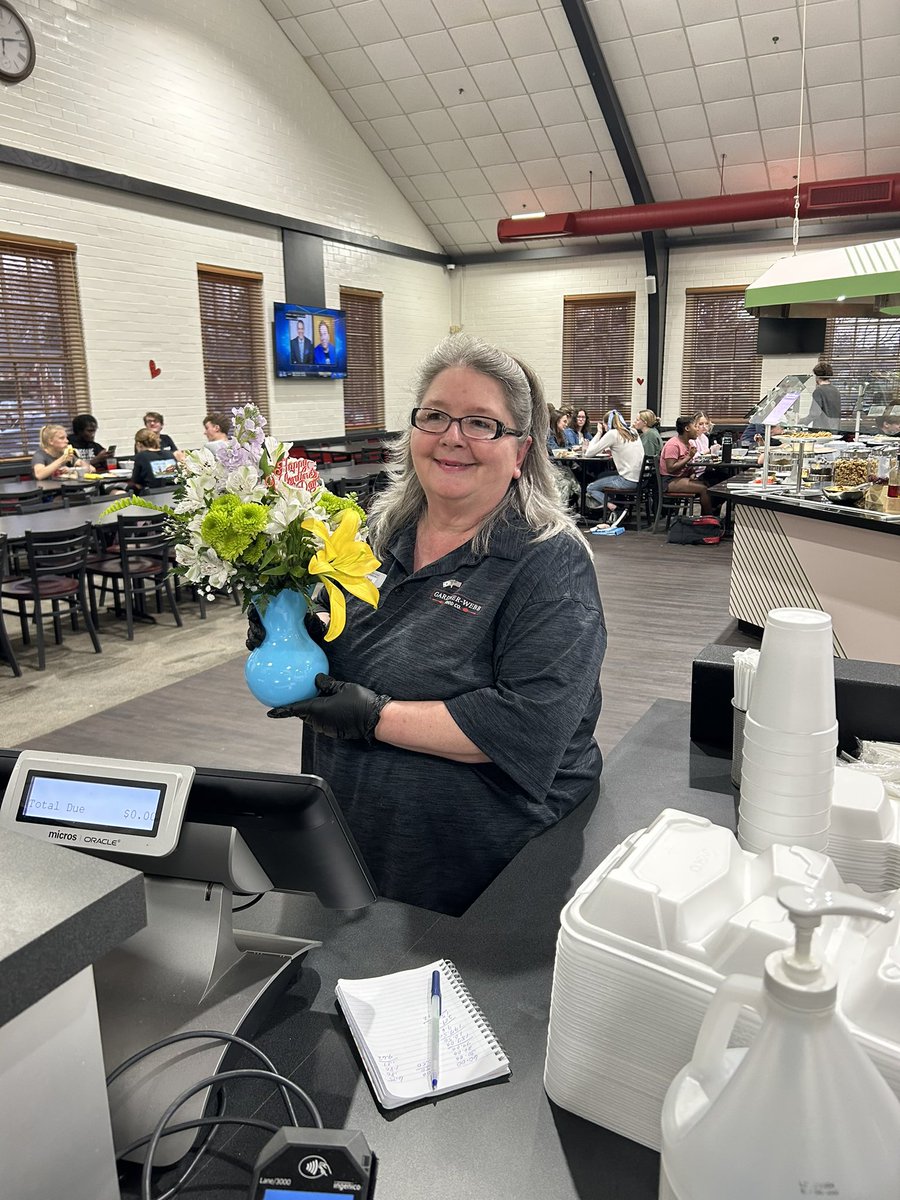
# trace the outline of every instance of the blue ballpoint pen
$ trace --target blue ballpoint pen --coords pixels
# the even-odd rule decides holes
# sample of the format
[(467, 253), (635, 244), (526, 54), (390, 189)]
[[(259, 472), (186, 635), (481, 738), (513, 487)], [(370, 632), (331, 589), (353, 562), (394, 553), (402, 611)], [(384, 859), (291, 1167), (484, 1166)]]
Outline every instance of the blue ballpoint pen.
[(430, 1004), (429, 1055), (429, 1063), (431, 1075), (431, 1083), (433, 1091), (438, 1085), (439, 1063), (439, 1048), (441, 1005), (441, 986), (440, 973), (437, 969), (432, 974)]

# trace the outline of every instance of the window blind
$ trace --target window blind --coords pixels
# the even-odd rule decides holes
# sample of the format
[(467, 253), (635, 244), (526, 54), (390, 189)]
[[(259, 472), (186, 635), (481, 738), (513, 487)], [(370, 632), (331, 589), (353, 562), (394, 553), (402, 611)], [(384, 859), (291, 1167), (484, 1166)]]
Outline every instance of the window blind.
[(749, 409), (758, 404), (761, 396), (761, 358), (756, 351), (758, 320), (746, 311), (743, 300), (745, 287), (724, 289), (688, 290), (686, 296), (681, 404), (681, 415), (689, 415), (699, 410), (704, 410), (714, 423), (741, 423)]
[(561, 405), (585, 409), (593, 421), (612, 408), (628, 411), (632, 396), (635, 297), (633, 293), (613, 295), (564, 296)]
[(76, 413), (89, 411), (89, 390), (73, 246), (0, 236), (0, 459), (32, 454), (38, 447), (41, 426), (52, 423), (69, 428)]
[(198, 269), (201, 327), (207, 411), (228, 418), (233, 408), (253, 402), (267, 418), (269, 414), (269, 400), (265, 345), (266, 337), (262, 295), (262, 277), (256, 274), (200, 265)]
[(383, 293), (350, 288), (340, 288), (340, 306), (346, 313), (347, 349), (347, 376), (343, 384), (345, 430), (350, 431), (382, 430), (385, 419), (382, 313)]
[(842, 417), (854, 414), (859, 401), (866, 412), (870, 407), (887, 406), (900, 403), (900, 318), (832, 317), (827, 320), (824, 356), (835, 372), (833, 381), (841, 393)]

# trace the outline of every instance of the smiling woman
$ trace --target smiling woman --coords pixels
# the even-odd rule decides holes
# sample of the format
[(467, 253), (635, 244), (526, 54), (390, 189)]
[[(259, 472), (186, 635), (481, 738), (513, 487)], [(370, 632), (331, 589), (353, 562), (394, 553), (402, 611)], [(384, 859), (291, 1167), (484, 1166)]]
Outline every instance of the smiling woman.
[(373, 547), (383, 562), (377, 611), (348, 598), (348, 631), (328, 649), (332, 677), (320, 677), (320, 697), (272, 713), (304, 719), (303, 769), (326, 777), (338, 798), (382, 895), (456, 915), (464, 910), (526, 842), (553, 824), (594, 792), (602, 761), (593, 733), (600, 709), (599, 672), (607, 639), (593, 565), (583, 540), (560, 504), (546, 447), (548, 417), (540, 383), (528, 368), (502, 351), (462, 335), (443, 342), (422, 366), (409, 428), (395, 446), (389, 488), (378, 497), (370, 517)]

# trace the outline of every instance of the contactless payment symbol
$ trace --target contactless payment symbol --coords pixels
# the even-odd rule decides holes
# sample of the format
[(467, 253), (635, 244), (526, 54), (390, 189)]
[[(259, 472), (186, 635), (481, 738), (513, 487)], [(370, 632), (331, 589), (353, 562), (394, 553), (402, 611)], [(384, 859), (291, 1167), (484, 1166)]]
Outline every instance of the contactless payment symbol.
[(314, 1179), (318, 1179), (331, 1175), (331, 1169), (327, 1161), (319, 1155), (313, 1155), (302, 1159), (299, 1163), (299, 1170), (301, 1174), (307, 1178)]

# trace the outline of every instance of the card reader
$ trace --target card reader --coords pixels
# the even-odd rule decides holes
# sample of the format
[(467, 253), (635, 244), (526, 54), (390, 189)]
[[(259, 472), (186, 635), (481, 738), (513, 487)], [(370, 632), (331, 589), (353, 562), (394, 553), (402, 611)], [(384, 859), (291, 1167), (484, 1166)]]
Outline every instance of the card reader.
[(363, 1134), (359, 1131), (285, 1127), (272, 1137), (262, 1150), (256, 1163), (248, 1200), (318, 1200), (327, 1195), (353, 1196), (359, 1200), (372, 1200), (376, 1160)]

